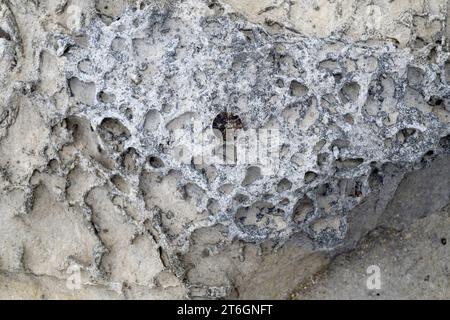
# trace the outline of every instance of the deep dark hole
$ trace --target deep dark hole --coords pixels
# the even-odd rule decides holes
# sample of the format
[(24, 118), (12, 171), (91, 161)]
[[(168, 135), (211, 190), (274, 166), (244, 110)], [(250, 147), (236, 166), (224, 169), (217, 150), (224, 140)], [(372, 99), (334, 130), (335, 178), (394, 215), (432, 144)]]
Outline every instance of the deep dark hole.
[(160, 159), (157, 157), (151, 156), (149, 159), (149, 161), (150, 165), (154, 168), (160, 168), (164, 167), (164, 162)]
[(440, 106), (443, 102), (444, 101), (440, 98), (436, 96), (432, 96), (428, 101), (428, 104), (432, 106)]
[(446, 150), (450, 151), (450, 135), (448, 135), (446, 136), (441, 138), (439, 142), (439, 146), (445, 150)]
[(2, 29), (0, 27), (0, 38), (3, 38), (9, 41), (11, 41), (11, 36), (6, 32)]
[(223, 140), (225, 141), (226, 139), (226, 134), (227, 130), (238, 130), (243, 128), (243, 125), (241, 120), (238, 115), (228, 112), (222, 112), (217, 115), (213, 121), (212, 126), (213, 129), (221, 132)]

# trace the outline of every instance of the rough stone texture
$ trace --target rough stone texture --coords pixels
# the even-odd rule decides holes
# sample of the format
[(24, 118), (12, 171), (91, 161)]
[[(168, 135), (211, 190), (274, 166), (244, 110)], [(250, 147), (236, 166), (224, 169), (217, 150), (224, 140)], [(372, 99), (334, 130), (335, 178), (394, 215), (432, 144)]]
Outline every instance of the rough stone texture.
[[(368, 242), (388, 256), (391, 250), (374, 240), (372, 230), (412, 230), (421, 248), (427, 247), (426, 235), (415, 225), (438, 218), (432, 215), (450, 203), (450, 57), (448, 41), (448, 1), (278, 0), (248, 1), (222, 0), (146, 1), (0, 0), (0, 159), (0, 298), (152, 298), (286, 298), (331, 263), (330, 273), (319, 287), (294, 297), (332, 297), (342, 287), (339, 277), (343, 272), (335, 257)], [(280, 147), (271, 151), (278, 156), (270, 168), (264, 163), (220, 163), (221, 151), (204, 158), (189, 134), (205, 134), (208, 148), (214, 150), (218, 131), (234, 128), (237, 142), (252, 130), (278, 130)], [(66, 283), (71, 266), (81, 266), (82, 289), (70, 290)], [(407, 287), (395, 287), (386, 297), (404, 297)], [(350, 259), (343, 267), (359, 267), (361, 263)], [(364, 286), (351, 297), (366, 296)], [(431, 290), (429, 297), (449, 294)], [(393, 282), (403, 269), (390, 273)], [(192, 147), (181, 155), (179, 146)]]

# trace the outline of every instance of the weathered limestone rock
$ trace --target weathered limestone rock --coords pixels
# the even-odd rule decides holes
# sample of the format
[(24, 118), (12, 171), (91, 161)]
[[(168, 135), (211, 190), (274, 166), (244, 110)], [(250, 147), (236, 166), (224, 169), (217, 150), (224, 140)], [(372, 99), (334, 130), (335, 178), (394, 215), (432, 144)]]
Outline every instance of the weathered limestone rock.
[[(335, 256), (353, 249), (374, 229), (387, 226), (400, 232), (450, 203), (450, 61), (447, 1), (335, 1), (279, 0), (249, 1), (223, 0), (131, 1), (92, 0), (0, 1), (0, 155), (0, 298), (111, 298), (115, 299), (214, 298), (286, 298), (310, 277), (327, 267)], [(249, 141), (257, 139), (257, 150)]]

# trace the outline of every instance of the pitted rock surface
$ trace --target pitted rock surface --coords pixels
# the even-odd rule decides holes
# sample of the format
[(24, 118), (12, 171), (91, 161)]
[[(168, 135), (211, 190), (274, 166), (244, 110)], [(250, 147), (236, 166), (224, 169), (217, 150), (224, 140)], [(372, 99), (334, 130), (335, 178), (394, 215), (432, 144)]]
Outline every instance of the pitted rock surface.
[[(237, 13), (234, 1), (73, 1), (46, 1), (38, 4), (18, 0), (16, 5), (1, 0), (0, 43), (0, 86), (3, 97), (0, 107), (0, 242), (0, 270), (14, 283), (30, 281), (21, 277), (43, 276), (63, 287), (70, 265), (81, 265), (84, 282), (94, 291), (82, 291), (80, 298), (114, 295), (127, 298), (251, 297), (252, 286), (261, 286), (261, 296), (280, 297), (294, 289), (295, 283), (324, 265), (336, 253), (352, 245), (378, 224), (369, 219), (354, 227), (355, 211), (378, 195), (375, 220), (382, 216), (403, 177), (413, 170), (424, 170), (450, 153), (450, 58), (447, 29), (448, 14), (445, 1), (426, 1), (422, 11), (406, 10), (402, 18), (410, 17), (408, 38), (392, 39), (392, 26), (402, 11), (392, 13), (391, 24), (374, 33), (373, 26), (353, 33), (345, 31), (350, 20), (338, 19), (336, 31), (315, 32), (294, 23), (291, 15), (284, 26), (278, 16), (262, 21), (243, 10)], [(234, 129), (236, 142), (251, 130), (275, 132), (280, 144), (271, 153), (275, 162), (268, 171), (264, 163), (220, 163), (223, 153), (211, 142), (227, 129)], [(305, 266), (305, 275), (294, 275), (295, 267), (276, 290), (269, 280), (283, 261)], [(439, 174), (444, 182), (436, 201), (442, 208), (448, 200), (448, 165)], [(202, 149), (190, 139), (205, 135), (211, 156), (202, 160)], [(265, 8), (261, 14), (284, 7), (284, 3)], [(186, 155), (180, 156), (180, 146), (191, 146)], [(315, 12), (328, 7), (319, 0)], [(391, 187), (393, 193), (382, 194)]]

